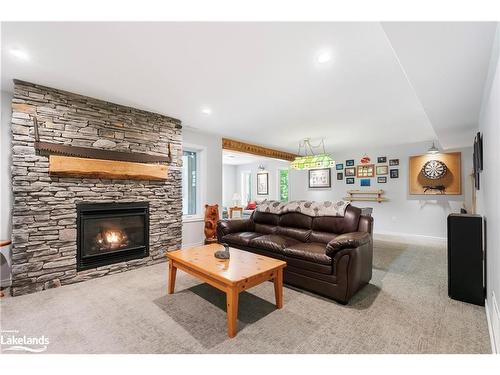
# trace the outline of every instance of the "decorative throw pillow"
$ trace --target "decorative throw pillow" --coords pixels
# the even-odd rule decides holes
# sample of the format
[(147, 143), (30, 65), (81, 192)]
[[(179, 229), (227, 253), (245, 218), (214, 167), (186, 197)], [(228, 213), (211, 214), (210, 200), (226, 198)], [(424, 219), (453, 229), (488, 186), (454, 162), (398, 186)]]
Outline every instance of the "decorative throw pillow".
[(257, 205), (255, 201), (249, 201), (246, 208), (248, 210), (255, 210)]

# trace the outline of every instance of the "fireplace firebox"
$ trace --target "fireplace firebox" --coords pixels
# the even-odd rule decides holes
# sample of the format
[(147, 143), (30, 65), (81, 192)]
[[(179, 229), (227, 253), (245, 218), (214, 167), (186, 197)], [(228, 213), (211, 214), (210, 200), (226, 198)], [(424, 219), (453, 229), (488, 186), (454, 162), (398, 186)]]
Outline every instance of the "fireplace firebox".
[(145, 257), (149, 256), (149, 202), (132, 202), (130, 203), (81, 203), (77, 205), (77, 267), (78, 271)]

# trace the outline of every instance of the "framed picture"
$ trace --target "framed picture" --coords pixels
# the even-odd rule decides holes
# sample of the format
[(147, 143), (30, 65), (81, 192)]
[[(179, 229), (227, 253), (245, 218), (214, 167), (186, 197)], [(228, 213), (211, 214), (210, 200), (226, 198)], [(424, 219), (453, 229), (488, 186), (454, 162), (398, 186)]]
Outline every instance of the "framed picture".
[(462, 195), (462, 177), (461, 152), (444, 152), (436, 154), (425, 154), (410, 156), (408, 163), (409, 195)]
[(269, 189), (268, 185), (269, 177), (268, 173), (257, 173), (257, 194), (260, 195), (269, 195)]
[(399, 159), (390, 159), (389, 162), (389, 166), (399, 166)]
[(377, 183), (387, 183), (387, 177), (377, 177)]
[(378, 157), (377, 159), (377, 163), (386, 163), (387, 161), (387, 157), (385, 156), (381, 157)]
[(354, 167), (348, 167), (350, 168), (345, 168), (344, 172), (346, 177), (352, 177), (356, 176), (356, 168)]
[(473, 165), (474, 185), (476, 190), (480, 190), (480, 173), (483, 169), (483, 159), (482, 140), (482, 136), (479, 131), (474, 138), (473, 151)]
[(483, 146), (482, 133), (478, 132), (475, 137), (474, 141), (473, 150), (477, 166), (477, 171), (482, 171), (483, 169)]
[(375, 173), (375, 169), (374, 164), (367, 164), (363, 165), (358, 165), (357, 168), (357, 176), (358, 178), (363, 177), (374, 177)]
[(353, 184), (355, 183), (355, 179), (352, 177), (346, 177), (346, 184)]
[(342, 172), (338, 172), (337, 175), (337, 180), (343, 180), (343, 174)]
[(338, 170), (342, 171), (344, 168), (343, 164), (341, 163), (337, 164), (336, 165), (336, 170)]
[(387, 175), (388, 173), (388, 166), (386, 165), (382, 166), (377, 166), (376, 169), (376, 174), (379, 175)]
[(331, 168), (323, 168), (321, 169), (311, 169), (308, 171), (309, 175), (309, 188), (331, 188)]
[(367, 155), (366, 154), (360, 159), (360, 163), (363, 164), (369, 164), (371, 162), (371, 158)]
[(482, 171), (483, 171), (483, 137), (481, 133), (479, 131), (477, 134), (478, 152), (479, 170)]
[(399, 176), (399, 170), (397, 169), (391, 169), (390, 172), (390, 177), (393, 178), (398, 178)]
[(350, 167), (354, 166), (354, 159), (348, 159), (350, 160), (346, 160), (345, 165), (346, 163), (346, 167)]
[(361, 179), (360, 182), (360, 186), (364, 186), (366, 187), (371, 185), (371, 180), (369, 179)]

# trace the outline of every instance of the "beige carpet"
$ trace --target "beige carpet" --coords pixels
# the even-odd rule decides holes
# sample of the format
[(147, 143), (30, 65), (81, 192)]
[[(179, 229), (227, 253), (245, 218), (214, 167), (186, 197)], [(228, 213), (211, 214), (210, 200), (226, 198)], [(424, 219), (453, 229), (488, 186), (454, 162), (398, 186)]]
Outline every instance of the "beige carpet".
[(240, 295), (239, 333), (233, 340), (226, 337), (225, 300), (222, 293), (179, 271), (175, 295), (166, 296), (166, 263), (29, 295), (0, 300), (2, 330), (19, 330), (19, 334), (48, 336), (50, 340), (47, 352), (52, 353), (491, 353), (484, 308), (452, 300), (447, 297), (446, 274), (446, 252), (444, 247), (410, 245), (376, 241), (374, 253), (374, 276), (371, 283), (356, 296), (347, 307), (309, 293), (287, 287), (285, 291), (285, 306), (281, 311), (274, 308), (274, 291), (271, 283), (266, 283)]

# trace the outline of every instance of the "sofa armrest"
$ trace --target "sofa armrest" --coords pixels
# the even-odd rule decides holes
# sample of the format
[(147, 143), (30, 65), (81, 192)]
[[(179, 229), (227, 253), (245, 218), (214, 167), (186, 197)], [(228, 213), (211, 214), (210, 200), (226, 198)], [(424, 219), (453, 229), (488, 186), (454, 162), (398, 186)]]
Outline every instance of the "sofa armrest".
[(219, 220), (217, 223), (217, 235), (219, 242), (222, 237), (228, 234), (240, 232), (252, 231), (252, 221), (249, 219), (244, 219), (240, 220)]
[(340, 235), (328, 243), (326, 249), (326, 255), (327, 255), (333, 258), (338, 252), (344, 249), (352, 248), (356, 248), (370, 242), (371, 238), (370, 234), (366, 232), (353, 232)]

